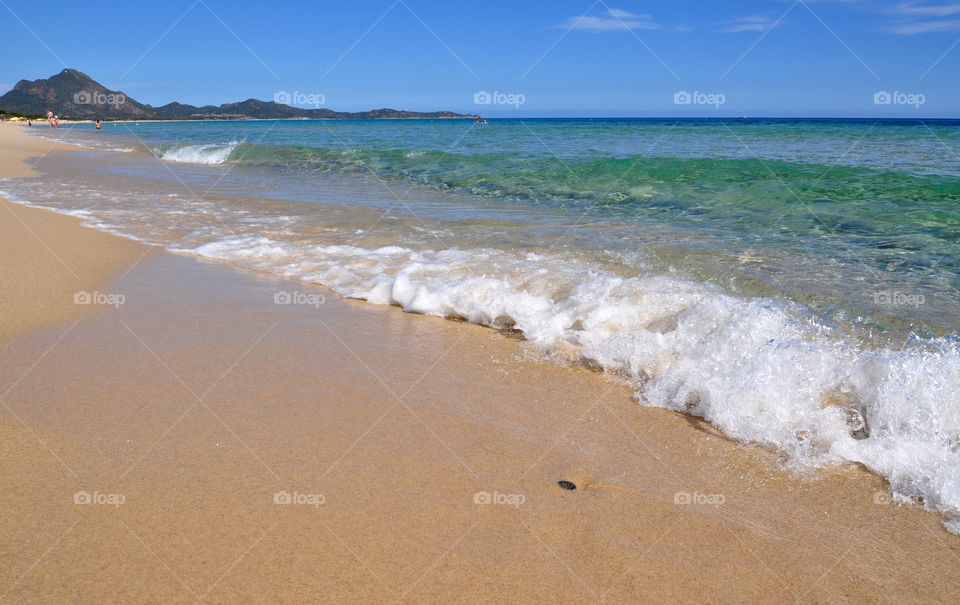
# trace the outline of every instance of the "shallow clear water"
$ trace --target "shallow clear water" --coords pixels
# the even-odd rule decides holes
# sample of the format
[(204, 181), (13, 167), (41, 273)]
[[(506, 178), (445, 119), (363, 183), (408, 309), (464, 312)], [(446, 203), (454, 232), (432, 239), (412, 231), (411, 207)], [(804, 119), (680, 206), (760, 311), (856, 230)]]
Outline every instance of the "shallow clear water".
[[(767, 295), (784, 294), (845, 318), (853, 313), (884, 327), (884, 319), (896, 318), (936, 334), (952, 333), (960, 323), (960, 127), (948, 121), (935, 123), (791, 121), (505, 120), (478, 127), (467, 121), (267, 122), (109, 125), (94, 136), (88, 127), (57, 133), (89, 143), (151, 151), (170, 164), (224, 166), (239, 191), (256, 182), (267, 199), (326, 204), (325, 189), (344, 176), (385, 181), (380, 208), (410, 215), (433, 229), (444, 229), (434, 221), (507, 220), (535, 230), (554, 228), (562, 247), (571, 245), (643, 257), (654, 267), (682, 269), (693, 276)], [(439, 202), (431, 194), (440, 191), (456, 194)], [(413, 183), (424, 189), (407, 196)]]
[(49, 158), (39, 165), (48, 177), (0, 184), (14, 198), (80, 214), (98, 226), (178, 250), (327, 286), (345, 296), (521, 331), (527, 339), (560, 358), (597, 364), (634, 384), (639, 401), (704, 416), (733, 437), (773, 445), (799, 465), (852, 461), (862, 463), (890, 480), (892, 491), (942, 513), (952, 530), (960, 528), (960, 132), (960, 122), (571, 120), (493, 121), (485, 127), (462, 121), (166, 123), (61, 129), (52, 135), (96, 149), (87, 153)]

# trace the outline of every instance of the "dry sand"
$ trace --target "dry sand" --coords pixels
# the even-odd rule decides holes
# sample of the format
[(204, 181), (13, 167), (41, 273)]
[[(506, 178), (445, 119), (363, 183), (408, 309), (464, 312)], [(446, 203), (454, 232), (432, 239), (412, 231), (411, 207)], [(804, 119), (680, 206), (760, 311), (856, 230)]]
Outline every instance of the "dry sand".
[[(327, 291), (184, 257), (152, 253), (122, 277), (103, 284), (104, 262), (83, 286), (125, 297), (121, 306), (100, 305), (74, 321), (52, 323), (77, 312), (61, 297), (0, 350), (0, 602), (223, 602), (726, 602), (957, 602), (960, 596), (960, 538), (945, 532), (936, 517), (915, 507), (889, 504), (879, 478), (851, 467), (800, 478), (778, 469), (775, 453), (734, 443), (692, 418), (635, 404), (627, 388), (597, 373), (534, 360), (523, 343), (491, 330), (338, 299)], [(111, 236), (71, 251), (70, 261), (94, 265), (112, 247), (132, 246)], [(318, 306), (273, 304), (276, 293), (294, 290), (326, 298)], [(51, 254), (20, 255), (42, 282), (59, 264)], [(21, 292), (28, 288), (4, 261), (1, 280)], [(50, 215), (38, 210), (19, 215), (36, 231)], [(63, 238), (85, 230), (67, 218)], [(574, 492), (557, 487), (561, 478), (578, 484)]]

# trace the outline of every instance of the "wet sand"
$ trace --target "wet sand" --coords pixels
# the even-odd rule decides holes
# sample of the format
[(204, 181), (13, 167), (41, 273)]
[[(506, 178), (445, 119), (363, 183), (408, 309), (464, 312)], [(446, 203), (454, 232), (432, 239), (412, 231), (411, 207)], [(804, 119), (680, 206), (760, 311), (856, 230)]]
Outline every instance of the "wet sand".
[[(149, 249), (133, 242), (81, 226), (78, 219), (46, 210), (13, 204), (0, 197), (0, 258), (3, 266), (0, 272), (0, 344), (17, 335), (27, 333), (32, 329), (64, 321), (90, 309), (73, 303), (74, 294), (86, 291), (93, 292), (111, 276), (127, 267)], [(26, 126), (5, 123), (0, 125), (0, 178), (21, 178), (32, 174), (31, 167), (38, 158), (57, 151), (70, 151), (73, 147), (18, 133)]]
[[(588, 602), (607, 601), (798, 602), (956, 601), (960, 596), (960, 538), (947, 533), (933, 514), (889, 502), (879, 478), (851, 466), (800, 478), (780, 469), (775, 453), (732, 442), (690, 417), (637, 405), (627, 387), (599, 373), (542, 362), (523, 342), (487, 329), (339, 299), (327, 291), (192, 258), (157, 253), (118, 260), (111, 279), (94, 283), (106, 304), (79, 306), (58, 297), (46, 304), (64, 307), (39, 323), (14, 326), (0, 353), (0, 602), (29, 602)], [(23, 293), (29, 286), (4, 263), (2, 282)], [(51, 214), (39, 210), (20, 215), (30, 225)], [(113, 244), (147, 250), (109, 235), (97, 233)], [(295, 291), (309, 304), (282, 304)], [(23, 255), (23, 262), (50, 262), (43, 255)], [(70, 216), (62, 229), (84, 231)], [(571, 480), (579, 489), (563, 490), (556, 481)]]

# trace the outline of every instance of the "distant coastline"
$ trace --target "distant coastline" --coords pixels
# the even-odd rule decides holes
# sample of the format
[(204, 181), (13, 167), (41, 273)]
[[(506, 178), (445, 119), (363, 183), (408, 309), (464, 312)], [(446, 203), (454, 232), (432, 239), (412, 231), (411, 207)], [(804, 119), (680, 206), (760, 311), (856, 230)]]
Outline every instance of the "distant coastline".
[[(172, 118), (166, 119), (102, 119), (101, 122), (106, 124), (115, 123), (182, 123), (215, 122), (219, 123), (232, 122), (244, 123), (251, 122), (299, 121), (305, 122), (344, 121), (359, 120), (382, 121), (452, 120), (465, 120), (474, 119), (480, 116), (465, 116), (463, 117), (388, 117), (366, 118), (238, 118), (213, 118), (177, 119)], [(94, 124), (97, 120), (93, 119), (77, 119), (61, 117), (59, 121), (60, 125)], [(23, 119), (32, 119), (34, 128), (47, 128), (46, 121), (43, 117), (28, 118)]]
[(216, 106), (208, 105), (200, 107), (174, 102), (158, 107), (140, 103), (121, 91), (110, 90), (80, 71), (73, 69), (65, 69), (50, 78), (30, 81), (22, 80), (0, 98), (0, 110), (9, 115), (42, 118), (49, 111), (63, 120), (144, 121), (244, 121), (256, 119), (266, 120), (437, 119), (478, 119), (479, 114), (462, 114), (449, 111), (419, 112), (387, 108), (375, 109), (363, 112), (340, 112), (327, 108), (304, 109), (277, 102), (254, 99)]

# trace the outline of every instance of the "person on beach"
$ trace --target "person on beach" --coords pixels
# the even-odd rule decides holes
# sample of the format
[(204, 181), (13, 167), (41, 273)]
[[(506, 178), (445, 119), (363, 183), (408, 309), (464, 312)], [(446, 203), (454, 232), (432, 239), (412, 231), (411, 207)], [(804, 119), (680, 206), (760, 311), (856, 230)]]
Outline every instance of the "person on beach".
[(48, 109), (48, 111), (46, 115), (49, 127), (52, 128), (54, 127), (53, 118), (54, 120), (54, 115), (52, 111)]
[(59, 128), (59, 116), (57, 115), (58, 116), (54, 116), (54, 126), (57, 128)]
[(97, 131), (101, 130), (101, 120), (97, 119), (95, 123), (95, 127)]

